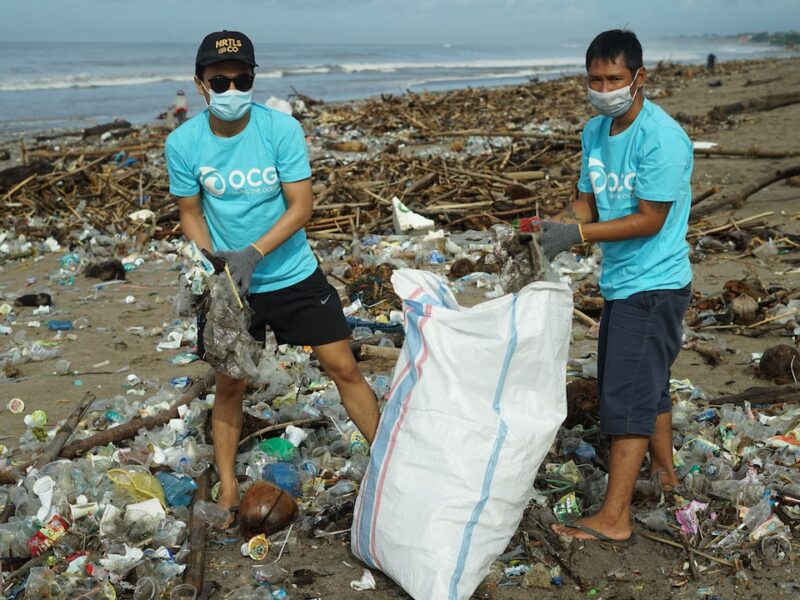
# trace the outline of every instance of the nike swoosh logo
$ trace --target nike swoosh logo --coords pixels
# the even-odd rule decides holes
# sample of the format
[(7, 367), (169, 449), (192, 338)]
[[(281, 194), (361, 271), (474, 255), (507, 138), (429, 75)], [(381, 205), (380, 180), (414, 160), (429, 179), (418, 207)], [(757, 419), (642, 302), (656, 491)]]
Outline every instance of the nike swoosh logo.
[(330, 298), (330, 294), (323, 299), (319, 302), (323, 305), (325, 305), (328, 301)]

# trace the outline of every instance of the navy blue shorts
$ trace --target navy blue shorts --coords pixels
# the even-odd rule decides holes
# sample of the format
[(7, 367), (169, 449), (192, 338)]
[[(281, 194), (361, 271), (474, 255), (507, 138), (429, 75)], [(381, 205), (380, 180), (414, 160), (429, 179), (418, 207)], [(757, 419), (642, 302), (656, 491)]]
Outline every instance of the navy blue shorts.
[[(346, 320), (338, 293), (334, 287), (329, 284), (326, 277), (318, 267), (308, 278), (286, 288), (269, 292), (247, 294), (247, 300), (253, 312), (249, 331), (256, 341), (264, 342), (266, 338), (266, 327), (270, 327), (274, 334), (278, 344), (287, 344), (307, 346), (317, 346), (339, 341), (349, 339), (351, 332)], [(205, 354), (203, 339), (205, 320), (202, 315), (198, 317), (198, 356), (202, 359)]]
[(681, 289), (644, 291), (633, 295), (626, 299), (605, 301), (601, 317), (598, 350), (598, 381), (600, 404), (600, 424), (603, 432), (612, 435), (650, 435), (654, 434), (657, 415), (671, 411), (672, 403), (669, 388), (670, 370), (680, 350), (682, 337), (682, 320), (691, 300), (691, 285)]

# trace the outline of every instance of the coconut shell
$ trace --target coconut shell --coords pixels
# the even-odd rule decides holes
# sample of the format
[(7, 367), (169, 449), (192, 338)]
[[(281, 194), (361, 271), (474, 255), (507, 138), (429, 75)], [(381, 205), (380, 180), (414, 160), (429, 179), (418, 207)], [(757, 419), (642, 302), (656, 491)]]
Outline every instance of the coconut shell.
[(758, 302), (748, 295), (740, 295), (731, 300), (729, 308), (729, 313), (733, 324), (748, 325), (755, 323), (758, 319), (758, 313), (759, 307)]
[(292, 523), (298, 517), (298, 507), (292, 496), (282, 489), (267, 482), (260, 481), (252, 485), (244, 495), (239, 508), (239, 517), (241, 533), (246, 540), (258, 534), (271, 535), (283, 529)]
[(779, 384), (784, 384), (796, 381), (795, 376), (800, 376), (800, 352), (793, 347), (786, 345), (778, 345), (769, 348), (765, 351), (761, 359), (758, 370), (758, 375), (763, 378), (772, 380)]

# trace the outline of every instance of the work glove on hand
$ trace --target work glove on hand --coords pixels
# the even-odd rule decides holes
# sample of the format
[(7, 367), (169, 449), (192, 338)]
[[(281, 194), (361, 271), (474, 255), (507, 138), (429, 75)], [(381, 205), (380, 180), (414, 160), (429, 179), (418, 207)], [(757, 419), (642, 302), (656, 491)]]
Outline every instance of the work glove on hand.
[(552, 260), (558, 254), (563, 251), (569, 250), (572, 246), (582, 243), (583, 239), (578, 224), (564, 224), (551, 221), (543, 221), (541, 227), (540, 242), (544, 253), (548, 260)]
[(247, 293), (250, 286), (251, 280), (256, 267), (263, 257), (254, 246), (250, 245), (243, 249), (236, 251), (220, 251), (213, 254), (215, 256), (226, 260), (232, 279), (242, 293)]

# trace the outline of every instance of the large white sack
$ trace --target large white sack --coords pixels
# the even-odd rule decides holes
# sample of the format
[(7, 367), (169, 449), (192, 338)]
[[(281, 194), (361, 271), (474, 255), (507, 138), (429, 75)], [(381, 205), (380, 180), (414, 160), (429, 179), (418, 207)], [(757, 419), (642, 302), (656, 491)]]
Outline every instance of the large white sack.
[(441, 280), (427, 271), (397, 270), (392, 278), (395, 291), (404, 301), (406, 339), (395, 370), (389, 400), (381, 419), (368, 468), (356, 503), (351, 543), (354, 554), (371, 567), (382, 570), (417, 600), (468, 599), (488, 572), (491, 562), (503, 552), (520, 522), (537, 471), (566, 415), (565, 381), (572, 313), (572, 294), (565, 284), (537, 282), (518, 292), (469, 308), (461, 307)]

